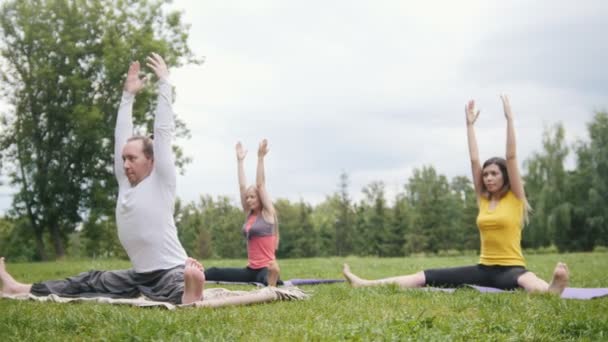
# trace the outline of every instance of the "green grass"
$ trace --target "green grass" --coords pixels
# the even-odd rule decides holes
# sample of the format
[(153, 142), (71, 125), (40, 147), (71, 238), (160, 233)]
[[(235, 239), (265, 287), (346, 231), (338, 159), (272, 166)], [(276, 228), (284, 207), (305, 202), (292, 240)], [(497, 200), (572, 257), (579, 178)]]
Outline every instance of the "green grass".
[[(361, 289), (352, 289), (343, 284), (302, 287), (313, 294), (308, 301), (280, 302), (242, 307), (214, 309), (184, 309), (173, 311), (155, 308), (139, 308), (85, 303), (63, 304), (0, 300), (0, 341), (111, 340), (243, 340), (247, 341), (268, 340), (448, 340), (515, 341), (528, 340), (541, 341), (572, 340), (595, 341), (608, 340), (608, 298), (584, 301), (578, 300), (564, 300), (548, 295), (530, 295), (520, 291), (509, 294), (481, 294), (472, 290), (462, 289), (453, 294), (399, 289), (393, 286)], [(411, 273), (426, 268), (465, 265), (476, 262), (476, 256), (458, 257), (392, 258), (337, 258), (293, 259), (280, 261), (283, 279), (312, 277), (331, 278), (341, 277), (341, 264), (346, 261), (356, 273), (364, 277), (373, 278)], [(549, 278), (556, 260), (567, 262), (571, 271), (571, 287), (608, 287), (608, 253), (580, 253), (576, 254), (529, 255), (527, 259), (529, 268), (545, 279)], [(7, 268), (18, 280), (30, 282), (64, 277), (89, 269), (113, 269), (130, 267), (127, 261), (71, 261), (52, 263), (11, 264), (9, 259)], [(242, 266), (245, 260), (205, 261), (205, 266)], [(241, 286), (223, 286), (232, 289), (253, 289)]]

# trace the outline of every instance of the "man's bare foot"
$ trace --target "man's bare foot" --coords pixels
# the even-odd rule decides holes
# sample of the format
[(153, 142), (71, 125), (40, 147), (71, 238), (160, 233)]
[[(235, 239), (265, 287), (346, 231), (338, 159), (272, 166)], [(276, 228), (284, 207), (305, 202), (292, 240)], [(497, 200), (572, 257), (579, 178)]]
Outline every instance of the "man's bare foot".
[(345, 263), (343, 267), (343, 274), (346, 279), (350, 284), (353, 287), (361, 287), (365, 285), (365, 280), (364, 280), (357, 276), (352, 273), (348, 264)]
[(31, 284), (23, 284), (16, 281), (6, 270), (5, 262), (4, 257), (0, 257), (0, 279), (2, 282), (2, 286), (1, 291), (3, 294), (14, 295), (28, 294), (31, 288)]
[(190, 304), (202, 300), (203, 296), (203, 291), (204, 287), (205, 279), (204, 271), (202, 266), (196, 259), (188, 258), (185, 263), (184, 276), (184, 292), (182, 296), (182, 304)]
[(552, 280), (550, 286), (549, 284), (548, 292), (560, 295), (569, 284), (569, 271), (565, 263), (558, 262), (556, 266), (554, 271)]

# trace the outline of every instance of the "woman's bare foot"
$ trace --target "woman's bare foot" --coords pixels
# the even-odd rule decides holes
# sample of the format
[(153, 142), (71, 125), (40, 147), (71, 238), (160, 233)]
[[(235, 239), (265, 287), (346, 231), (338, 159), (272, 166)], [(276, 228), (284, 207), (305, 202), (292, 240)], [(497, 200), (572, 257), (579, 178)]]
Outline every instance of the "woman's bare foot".
[(31, 288), (31, 284), (23, 284), (16, 281), (6, 270), (5, 261), (4, 257), (0, 257), (0, 279), (2, 282), (2, 286), (1, 290), (3, 294), (14, 295), (28, 294)]
[(185, 263), (184, 276), (184, 292), (182, 296), (182, 304), (190, 304), (202, 300), (203, 296), (203, 292), (205, 280), (204, 271), (202, 266), (196, 259), (188, 258)]
[(550, 286), (549, 284), (548, 292), (560, 295), (569, 284), (569, 271), (565, 263), (558, 262), (556, 266), (554, 271), (552, 280)]
[(361, 287), (365, 285), (365, 280), (353, 274), (350, 269), (349, 265), (345, 263), (343, 267), (343, 274), (346, 279), (350, 284), (353, 287)]

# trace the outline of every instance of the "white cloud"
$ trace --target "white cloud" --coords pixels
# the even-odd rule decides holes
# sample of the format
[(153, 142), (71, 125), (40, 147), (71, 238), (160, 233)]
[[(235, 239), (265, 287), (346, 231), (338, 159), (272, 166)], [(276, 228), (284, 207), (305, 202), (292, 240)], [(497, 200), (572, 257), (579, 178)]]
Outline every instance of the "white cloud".
[(498, 94), (508, 92), (515, 111), (520, 161), (541, 147), (542, 126), (562, 121), (569, 141), (586, 136), (585, 124), (592, 118), (593, 110), (606, 108), (608, 76), (604, 65), (608, 52), (601, 35), (607, 31), (608, 6), (602, 1), (516, 1), (500, 2), (478, 1), (306, 1), (207, 1), (177, 0), (171, 7), (184, 10), (185, 21), (191, 23), (190, 42), (196, 54), (207, 57), (203, 66), (187, 66), (172, 72), (177, 91), (175, 110), (192, 132), (192, 139), (180, 143), (194, 160), (178, 183), (178, 195), (186, 200), (196, 200), (200, 194), (230, 195), (236, 203), (237, 192), (234, 144), (239, 139), (249, 148), (247, 170), (250, 181), (255, 175), (254, 155), (259, 139), (268, 138), (272, 147), (267, 162), (268, 184), (273, 196), (317, 203), (336, 190), (341, 171), (349, 172), (351, 196), (358, 198), (361, 188), (373, 180), (385, 181), (388, 196), (401, 189), (414, 168), (430, 165), (450, 177), (469, 174), (463, 107), (468, 99), (475, 98), (483, 113), (477, 126), (481, 158), (504, 154), (504, 119)]

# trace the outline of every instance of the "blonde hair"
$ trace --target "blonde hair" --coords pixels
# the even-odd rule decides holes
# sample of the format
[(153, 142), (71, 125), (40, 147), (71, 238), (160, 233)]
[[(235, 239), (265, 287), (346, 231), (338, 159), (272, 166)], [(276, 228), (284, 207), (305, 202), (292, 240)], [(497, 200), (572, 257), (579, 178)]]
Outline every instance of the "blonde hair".
[[(267, 210), (267, 212), (273, 216), (275, 233), (276, 233), (277, 240), (276, 244), (275, 249), (278, 250), (280, 238), (279, 227), (278, 217), (277, 213), (276, 208), (272, 208), (274, 209), (272, 213)], [(249, 192), (251, 190), (255, 191), (256, 195), (257, 196), (259, 201), (262, 208), (261, 211), (263, 216), (263, 213), (265, 208), (260, 196), (259, 191), (256, 185), (252, 185), (247, 188), (246, 192)], [(251, 208), (248, 213), (251, 214)]]

